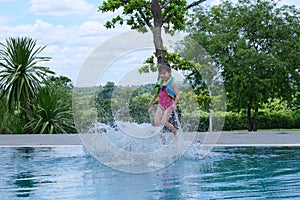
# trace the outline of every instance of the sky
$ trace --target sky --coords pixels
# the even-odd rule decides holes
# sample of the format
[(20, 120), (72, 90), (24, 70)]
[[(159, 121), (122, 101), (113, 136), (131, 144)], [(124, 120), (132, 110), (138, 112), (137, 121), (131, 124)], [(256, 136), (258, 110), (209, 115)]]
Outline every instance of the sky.
[[(0, 0), (1, 13), (0, 14), (0, 42), (4, 42), (8, 37), (20, 37), (29, 36), (37, 41), (38, 46), (47, 46), (40, 55), (46, 56), (50, 56), (51, 60), (43, 65), (48, 67), (55, 72), (57, 76), (63, 75), (68, 77), (74, 82), (82, 73), (82, 68), (93, 53), (100, 46), (111, 39), (130, 30), (128, 26), (119, 26), (114, 29), (107, 29), (103, 26), (105, 22), (115, 16), (115, 13), (105, 13), (97, 12), (98, 7), (102, 4), (102, 0), (53, 0), (49, 1), (41, 0)], [(133, 61), (137, 63), (142, 62), (141, 57), (142, 51), (151, 52), (148, 46), (139, 51), (135, 51), (134, 55), (140, 59)], [(283, 0), (285, 4), (295, 5), (300, 8), (300, 0)], [(124, 67), (113, 68), (113, 74), (118, 72), (124, 73)], [(219, 0), (208, 0), (208, 4), (216, 4), (220, 2)], [(121, 55), (128, 65), (130, 59), (126, 55)]]

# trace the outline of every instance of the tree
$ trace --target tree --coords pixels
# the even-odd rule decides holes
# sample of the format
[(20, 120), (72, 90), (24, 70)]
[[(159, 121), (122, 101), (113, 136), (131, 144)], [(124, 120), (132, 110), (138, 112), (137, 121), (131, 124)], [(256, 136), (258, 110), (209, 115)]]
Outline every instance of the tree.
[(64, 88), (72, 90), (73, 89), (73, 85), (71, 79), (67, 77), (63, 76), (55, 77), (57, 76), (51, 76), (47, 78), (47, 81), (49, 85), (54, 87), (57, 88)]
[(239, 0), (237, 4), (227, 1), (223, 1), (222, 4), (208, 8), (198, 7), (189, 22), (189, 26), (188, 31), (193, 39), (198, 41), (210, 54), (219, 67), (224, 79), (225, 88), (228, 94), (227, 96), (237, 110), (247, 109), (248, 127), (248, 131), (256, 131), (256, 121), (259, 108), (271, 98), (278, 98), (291, 101), (299, 90), (300, 73), (300, 11), (293, 6), (288, 6), (278, 7), (276, 2), (264, 0)]
[(26, 113), (27, 113), (34, 118), (25, 125), (25, 132), (30, 133), (38, 133), (42, 134), (49, 133), (47, 134), (66, 133), (70, 132), (73, 133), (77, 132), (74, 125), (73, 114), (71, 110), (69, 105), (65, 103), (65, 98), (59, 98), (58, 94), (56, 89), (52, 87), (44, 87), (39, 89), (36, 96), (29, 101), (30, 109), (24, 109)]
[(104, 12), (115, 11), (122, 8), (122, 14), (115, 17), (110, 21), (107, 21), (105, 25), (107, 29), (108, 28), (115, 28), (115, 25), (118, 24), (123, 25), (125, 21), (131, 28), (137, 30), (141, 32), (147, 32), (149, 28), (153, 35), (153, 39), (154, 43), (157, 61), (159, 63), (165, 63), (165, 53), (162, 36), (162, 31), (163, 27), (167, 33), (173, 34), (177, 31), (184, 30), (185, 26), (186, 16), (189, 9), (205, 1), (206, 0), (198, 0), (193, 2), (189, 4), (184, 0), (108, 0), (103, 2), (103, 4), (99, 7), (99, 11)]
[(112, 98), (113, 92), (116, 87), (114, 83), (112, 82), (107, 82), (106, 85), (100, 88), (99, 89), (97, 93), (96, 100), (95, 99), (96, 102), (97, 118), (99, 122), (107, 124), (113, 125), (113, 119), (114, 119), (112, 111)]
[(0, 65), (1, 69), (0, 74), (0, 88), (2, 92), (1, 97), (6, 97), (8, 109), (11, 111), (20, 109), (20, 107), (24, 107), (24, 108), (28, 106), (28, 100), (34, 97), (38, 89), (49, 74), (55, 74), (46, 67), (40, 66), (39, 67), (38, 63), (51, 60), (49, 57), (37, 56), (44, 50), (45, 46), (37, 47), (36, 41), (28, 37), (23, 37), (21, 38), (10, 38), (6, 40), (6, 43), (0, 43)]
[(72, 82), (70, 78), (63, 76), (55, 77), (57, 76), (51, 76), (49, 77), (48, 77), (46, 81), (47, 81), (46, 85), (48, 85), (48, 87), (52, 88), (57, 91), (56, 92), (59, 100), (60, 99), (64, 99), (64, 102), (71, 111), (72, 107), (72, 103), (73, 87), (74, 89)]

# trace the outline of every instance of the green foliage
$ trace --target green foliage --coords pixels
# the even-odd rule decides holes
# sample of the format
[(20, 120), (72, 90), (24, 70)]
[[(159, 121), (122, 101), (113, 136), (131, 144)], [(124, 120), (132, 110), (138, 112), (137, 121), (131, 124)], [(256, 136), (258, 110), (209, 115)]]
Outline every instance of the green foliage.
[(97, 113), (96, 108), (97, 110), (97, 101), (95, 106), (95, 98), (97, 99), (97, 92), (95, 88), (74, 88), (72, 95), (73, 98), (72, 105), (74, 113), (74, 119), (76, 123), (76, 127), (78, 131), (85, 131), (86, 128), (92, 125), (96, 121)]
[(99, 88), (96, 94), (96, 103), (97, 119), (99, 122), (112, 125), (114, 120), (113, 114), (112, 111), (112, 95), (115, 88), (115, 86), (113, 82), (109, 82), (104, 86)]
[[(147, 85), (139, 87), (132, 87), (116, 86), (112, 83), (107, 83), (105, 86), (98, 88), (96, 101), (98, 118), (99, 121), (113, 126), (115, 125), (114, 120), (121, 120), (140, 123), (149, 122), (148, 108), (148, 104), (152, 96), (153, 85)], [(187, 88), (185, 84), (179, 84), (180, 92), (181, 96), (179, 105), (181, 118), (181, 127), (186, 131), (198, 131), (205, 132), (209, 130), (209, 113), (206, 106), (199, 104), (197, 94)], [(294, 111), (286, 107), (286, 103), (282, 101), (274, 100), (267, 103), (258, 116), (259, 121), (257, 129), (274, 129), (295, 128), (299, 128), (300, 124), (300, 113), (298, 109)], [(219, 130), (218, 126), (222, 125), (224, 131), (241, 130), (247, 130), (247, 116), (245, 110), (242, 112), (213, 112), (213, 130)], [(223, 121), (225, 117), (225, 122), (223, 127)], [(199, 107), (195, 107), (195, 105), (199, 105)]]
[(300, 129), (300, 110), (295, 110), (292, 114), (294, 117), (294, 124), (293, 128)]
[[(6, 102), (5, 98), (0, 99), (0, 121), (1, 119), (0, 127), (1, 133), (14, 133), (18, 134), (23, 133), (63, 133), (63, 131), (58, 130), (54, 130), (51, 132), (46, 126), (43, 132), (41, 127), (48, 123), (49, 125), (54, 122), (48, 122), (52, 116), (53, 119), (55, 114), (58, 119), (56, 123), (63, 127), (65, 131), (71, 133), (75, 133), (76, 131), (74, 128), (73, 117), (71, 113), (72, 105), (72, 91), (70, 87), (64, 87), (59, 84), (53, 84), (49, 82), (52, 87), (51, 88), (45, 87), (39, 90), (37, 95), (32, 99), (28, 100), (27, 106), (21, 110), (16, 110), (13, 112), (9, 112), (6, 106), (5, 102)], [(19, 114), (23, 111), (29, 116), (31, 121), (25, 120), (23, 116)], [(64, 126), (62, 122), (66, 123), (64, 122), (68, 121), (72, 125), (69, 127)], [(41, 91), (43, 90), (50, 90), (49, 92)], [(55, 108), (55, 104), (60, 108)], [(61, 112), (65, 112), (64, 116)]]
[(115, 120), (120, 120), (140, 123), (149, 122), (148, 108), (148, 104), (152, 96), (153, 89), (153, 85), (145, 85), (141, 87), (135, 87), (115, 86), (113, 83), (109, 82), (106, 85), (97, 89), (96, 98), (96, 102), (97, 118), (99, 122), (111, 125), (114, 125)]
[(140, 123), (150, 122), (150, 120), (148, 112), (148, 104), (150, 101), (152, 97), (152, 95), (148, 93), (143, 93), (139, 95), (135, 95), (134, 97), (130, 98), (129, 111), (131, 119), (135, 122)]
[(72, 110), (72, 104), (73, 86), (72, 81), (68, 77), (62, 76), (57, 77), (53, 76), (49, 76), (51, 77), (48, 77), (46, 81), (47, 81), (46, 85), (47, 85), (55, 90), (57, 95), (57, 99), (63, 99), (64, 104), (71, 110)]
[(113, 124), (114, 119), (112, 113), (111, 104), (111, 100), (109, 99), (97, 99), (97, 118), (99, 122), (107, 124)]
[(111, 11), (114, 12), (122, 7), (122, 14), (117, 16), (106, 22), (105, 27), (108, 28), (114, 28), (118, 24), (122, 25), (125, 23), (132, 28), (142, 32), (146, 32), (148, 28), (161, 27), (163, 26), (165, 28), (166, 32), (173, 33), (177, 30), (185, 30), (185, 17), (187, 13), (188, 8), (186, 0), (164, 1), (136, 0), (126, 1), (116, 0), (109, 0), (103, 1), (102, 5), (98, 9), (99, 12), (107, 12)]
[(1, 107), (0, 105), (1, 115), (0, 117), (1, 121), (0, 127), (2, 133), (56, 133), (77, 132), (74, 127), (73, 116), (71, 111), (72, 107), (72, 93), (73, 85), (69, 78), (62, 76), (59, 77), (47, 76), (55, 73), (45, 67), (37, 65), (39, 62), (50, 61), (49, 57), (38, 56), (47, 46), (36, 47), (36, 41), (28, 37), (20, 38), (8, 38), (5, 43), (0, 43), (1, 48), (0, 51), (0, 70)]
[[(205, 72), (204, 71), (204, 64), (203, 66), (200, 64), (190, 60), (186, 58), (190, 58), (191, 55), (185, 55), (188, 53), (184, 51), (186, 50), (191, 48), (189, 47), (185, 47), (185, 50), (182, 50), (182, 52), (178, 50), (179, 53), (185, 57), (181, 57), (178, 53), (174, 52), (168, 52), (166, 49), (166, 61), (171, 64), (172, 68), (179, 71), (184, 71), (184, 75), (186, 79), (186, 82), (190, 84), (193, 89), (194, 93), (198, 94), (199, 105), (200, 103), (202, 109), (208, 110), (212, 98), (209, 95), (208, 87), (207, 83), (203, 78), (202, 74), (208, 74), (207, 72), (212, 67), (206, 67), (207, 71)], [(142, 66), (139, 70), (140, 73), (147, 73), (151, 71), (153, 72), (157, 71), (157, 67), (154, 62), (154, 55), (148, 57), (144, 63), (143, 68)], [(186, 88), (189, 90), (192, 88)], [(199, 51), (196, 52), (199, 53)], [(190, 59), (193, 60), (195, 59)]]
[(19, 113), (4, 112), (4, 119), (1, 126), (3, 127), (2, 130), (3, 133), (10, 134), (10, 133), (17, 134), (24, 133), (24, 127), (26, 123), (26, 121), (22, 118), (20, 117)]
[(7, 110), (5, 103), (6, 102), (2, 99), (4, 98), (0, 99), (0, 133), (6, 133), (6, 129), (4, 121), (5, 121), (5, 114)]
[(278, 128), (297, 128), (299, 127), (300, 113), (298, 108), (291, 105), (290, 105), (288, 101), (281, 99), (270, 99), (267, 103), (263, 104), (262, 108), (260, 109), (263, 110), (259, 113), (258, 120), (258, 127), (263, 127), (263, 129)]
[[(298, 129), (300, 126), (300, 113), (296, 111), (291, 111), (283, 110), (273, 111), (263, 110), (265, 111), (259, 113), (258, 118), (257, 128), (261, 130), (268, 129)], [(223, 130), (225, 131), (238, 130), (247, 130), (247, 124), (246, 120), (247, 116), (245, 113), (239, 112), (240, 113), (232, 112), (227, 112), (226, 114), (226, 118)]]
[(26, 103), (28, 99), (32, 98), (36, 93), (41, 84), (41, 80), (45, 80), (48, 74), (55, 74), (46, 67), (38, 66), (38, 62), (47, 61), (51, 58), (47, 57), (41, 57), (37, 55), (43, 51), (46, 46), (38, 47), (36, 45), (36, 41), (32, 39), (27, 37), (21, 38), (10, 38), (6, 40), (6, 43), (0, 43), (1, 48), (0, 53), (0, 67), (2, 68), (0, 72), (0, 87), (3, 91), (2, 96), (7, 96), (7, 105), (10, 111), (17, 109), (21, 106), (26, 107)]
[(53, 88), (44, 87), (40, 88), (36, 96), (30, 100), (29, 105), (30, 103), (30, 108), (23, 109), (32, 117), (32, 120), (28, 122), (25, 126), (25, 132), (30, 133), (38, 133), (42, 134), (49, 133), (47, 134), (64, 133), (72, 133), (76, 132), (74, 125), (72, 112), (68, 106), (64, 101), (64, 99), (58, 99), (57, 91)]
[(279, 112), (261, 113), (258, 116), (258, 123), (257, 125), (259, 129), (289, 129), (294, 128), (295, 123), (294, 118), (294, 116), (290, 113), (281, 111)]
[(25, 121), (23, 118), (21, 118), (18, 112), (8, 112), (8, 110), (6, 106), (6, 101), (3, 97), (1, 100), (0, 98), (0, 133), (7, 134), (11, 133), (15, 133), (20, 134), (18, 133), (23, 133), (23, 129), (26, 122)]
[(240, 130), (247, 130), (247, 115), (246, 117), (245, 113), (237, 112), (227, 112), (226, 115), (224, 126), (223, 130), (225, 131)]
[[(186, 54), (186, 52), (184, 52), (177, 50), (179, 52), (169, 52), (169, 51), (165, 49), (165, 56), (166, 56), (165, 60), (171, 65), (173, 69), (178, 70), (187, 70), (187, 72), (191, 71), (192, 70), (199, 70), (200, 66), (201, 68), (200, 64), (191, 60), (188, 59), (190, 58), (186, 55), (183, 57), (178, 54)], [(157, 66), (154, 61), (156, 56), (156, 53), (152, 53), (154, 54), (147, 58), (146, 58), (145, 62), (142, 64), (144, 64), (139, 70), (140, 73), (144, 73), (155, 72), (157, 71)]]
[(209, 129), (209, 117), (208, 113), (205, 115), (201, 115), (199, 121), (199, 123), (197, 131), (202, 132), (207, 132)]
[(99, 9), (100, 12), (106, 12), (119, 10), (123, 13), (113, 18), (105, 24), (106, 28), (115, 28), (116, 24), (123, 25), (124, 22), (132, 28), (140, 32), (146, 32), (150, 29), (153, 35), (157, 62), (161, 64), (165, 62), (165, 55), (162, 36), (162, 29), (164, 29), (166, 33), (173, 34), (177, 31), (185, 30), (186, 17), (189, 9), (201, 3), (206, 0), (195, 1), (188, 5), (186, 0), (165, 0), (161, 1), (157, 0), (131, 0), (127, 1), (119, 0), (108, 0), (103, 2)]
[[(247, 108), (250, 114), (252, 109), (257, 111), (260, 106), (265, 103), (271, 98), (281, 98), (291, 102), (297, 91), (299, 91), (299, 83), (300, 79), (299, 72), (300, 60), (299, 62), (300, 50), (300, 44), (299, 40), (300, 32), (300, 11), (292, 6), (277, 7), (276, 1), (267, 1), (263, 0), (259, 1), (239, 0), (237, 4), (225, 0), (222, 4), (208, 8), (199, 7), (191, 17), (188, 28), (192, 38), (197, 41), (207, 50), (220, 68), (224, 79), (224, 84), (227, 92), (230, 105), (238, 111)], [(251, 120), (252, 116), (248, 114), (248, 120)]]
[(47, 83), (50, 87), (59, 88), (65, 88), (71, 90), (73, 89), (73, 85), (71, 79), (67, 77), (63, 76), (55, 77), (57, 76), (52, 76), (48, 77), (46, 81), (47, 81)]

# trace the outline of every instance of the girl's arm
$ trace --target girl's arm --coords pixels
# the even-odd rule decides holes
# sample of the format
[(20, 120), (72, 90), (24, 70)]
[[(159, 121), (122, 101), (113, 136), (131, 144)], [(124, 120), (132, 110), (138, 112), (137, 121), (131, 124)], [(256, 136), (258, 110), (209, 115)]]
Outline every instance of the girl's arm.
[(148, 109), (150, 113), (153, 107), (153, 104), (157, 97), (155, 94), (150, 101), (148, 105)]
[(175, 93), (175, 97), (174, 102), (175, 106), (177, 104), (180, 98), (180, 94), (176, 83), (174, 81), (172, 84), (173, 89)]

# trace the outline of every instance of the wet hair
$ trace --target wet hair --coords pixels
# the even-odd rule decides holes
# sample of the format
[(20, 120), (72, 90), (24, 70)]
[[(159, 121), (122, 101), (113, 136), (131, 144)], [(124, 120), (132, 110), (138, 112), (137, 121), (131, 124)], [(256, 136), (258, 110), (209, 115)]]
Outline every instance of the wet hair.
[(171, 66), (167, 63), (163, 63), (165, 64), (159, 64), (158, 67), (158, 72), (160, 73), (169, 72), (170, 74), (171, 70)]

